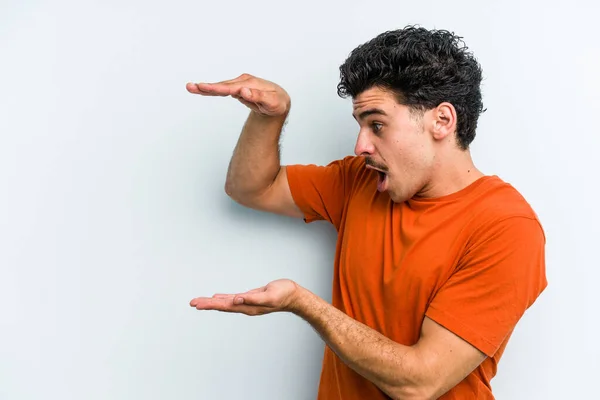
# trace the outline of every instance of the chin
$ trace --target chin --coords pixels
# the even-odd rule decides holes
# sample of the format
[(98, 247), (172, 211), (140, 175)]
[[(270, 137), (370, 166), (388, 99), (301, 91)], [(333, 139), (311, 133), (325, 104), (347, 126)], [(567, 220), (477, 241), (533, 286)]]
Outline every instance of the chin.
[(388, 194), (391, 200), (396, 203), (401, 203), (409, 199), (407, 198), (409, 197), (401, 195), (391, 190), (388, 190)]
[(388, 194), (391, 200), (395, 203), (402, 203), (410, 199), (416, 194), (411, 192), (392, 187), (389, 187), (386, 191)]

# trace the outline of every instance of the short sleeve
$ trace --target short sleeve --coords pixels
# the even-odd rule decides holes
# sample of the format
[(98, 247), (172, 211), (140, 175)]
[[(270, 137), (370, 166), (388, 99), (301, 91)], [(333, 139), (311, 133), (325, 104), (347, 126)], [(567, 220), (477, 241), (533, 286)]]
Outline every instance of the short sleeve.
[(343, 211), (352, 182), (352, 160), (355, 158), (350, 156), (343, 159), (334, 161), (324, 166), (311, 164), (307, 165), (286, 165), (286, 170), (288, 182), (292, 196), (296, 204), (304, 214), (304, 220), (308, 223), (318, 220), (325, 220), (331, 223), (337, 228), (339, 227)]
[(495, 354), (527, 309), (531, 306), (547, 285), (545, 269), (545, 236), (538, 219), (518, 216), (507, 218), (488, 227), (476, 235), (468, 247), (467, 251), (460, 261), (456, 271), (438, 291), (428, 308), (426, 315), (430, 318), (459, 336), (490, 357)]

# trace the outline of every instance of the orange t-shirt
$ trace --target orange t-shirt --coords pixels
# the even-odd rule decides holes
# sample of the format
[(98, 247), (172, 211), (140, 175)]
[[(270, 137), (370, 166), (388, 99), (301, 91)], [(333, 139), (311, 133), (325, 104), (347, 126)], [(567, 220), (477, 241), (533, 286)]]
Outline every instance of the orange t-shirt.
[[(409, 346), (417, 343), (423, 319), (427, 316), (473, 345), (488, 356), (482, 364), (440, 399), (493, 399), (490, 382), (496, 373), (497, 365), (516, 323), (546, 287), (545, 262), (545, 235), (536, 214), (517, 190), (496, 176), (485, 176), (458, 192), (443, 197), (428, 199), (412, 199), (403, 203), (393, 203), (388, 194), (376, 191), (377, 173), (364, 167), (364, 158), (350, 156), (324, 166), (310, 165), (287, 165), (287, 174), (292, 196), (305, 216), (305, 221), (326, 220), (333, 224), (338, 232), (333, 281), (332, 304), (343, 312), (400, 344)], [(385, 393), (343, 363), (327, 346), (323, 361), (318, 396), (319, 400), (390, 399)]]

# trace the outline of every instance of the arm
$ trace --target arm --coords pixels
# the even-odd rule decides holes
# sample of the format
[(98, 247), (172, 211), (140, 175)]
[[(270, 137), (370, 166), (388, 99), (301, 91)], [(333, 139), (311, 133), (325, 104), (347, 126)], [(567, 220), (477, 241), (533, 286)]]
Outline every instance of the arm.
[(291, 102), (287, 93), (275, 83), (244, 74), (234, 79), (217, 83), (188, 83), (186, 87), (189, 92), (205, 96), (231, 96), (247, 106), (251, 111), (244, 125), (230, 161), (225, 186), (226, 193), (238, 203), (254, 209), (303, 219), (307, 222), (318, 220), (326, 220), (338, 227), (342, 212), (352, 181), (352, 176), (356, 171), (359, 164), (353, 165), (351, 157), (334, 161), (325, 166), (309, 165), (294, 165), (282, 166), (280, 162), (279, 143), (281, 132), (289, 112)]
[(229, 164), (225, 188), (226, 193), (237, 202), (251, 208), (296, 217), (304, 216), (294, 203), (288, 184), (285, 166), (280, 166), (279, 145), (280, 135), (289, 111), (291, 102), (289, 96), (282, 88), (271, 82), (260, 79), (246, 73), (234, 79), (213, 84), (203, 83), (190, 83), (186, 86), (189, 92), (206, 96), (230, 96), (237, 99), (251, 110), (245, 123)]
[(468, 343), (428, 318), (424, 320), (419, 341), (413, 346), (406, 346), (396, 343), (374, 330), (348, 316), (305, 289), (299, 287), (293, 312), (309, 322), (322, 338), (343, 362), (376, 385), (393, 399), (434, 399), (439, 397), (461, 381), (485, 359), (485, 355)]
[(279, 139), (285, 118), (269, 117), (251, 111), (240, 136), (229, 165), (225, 187), (226, 193), (239, 204), (258, 210), (299, 218), (303, 216), (294, 202), (287, 179), (286, 166), (280, 166)]
[(210, 298), (200, 297), (192, 300), (189, 304), (199, 310), (213, 310), (243, 313), (249, 315), (259, 315), (280, 311), (292, 312), (307, 321), (316, 330), (331, 349), (351, 368), (372, 382), (393, 399), (424, 399), (437, 398), (457, 384), (484, 360), (485, 356), (475, 348), (438, 324), (427, 318), (423, 322), (420, 340), (413, 346), (404, 346), (393, 341), (367, 326), (353, 319), (307, 290), (289, 280), (277, 280), (263, 287), (241, 294), (217, 294)]

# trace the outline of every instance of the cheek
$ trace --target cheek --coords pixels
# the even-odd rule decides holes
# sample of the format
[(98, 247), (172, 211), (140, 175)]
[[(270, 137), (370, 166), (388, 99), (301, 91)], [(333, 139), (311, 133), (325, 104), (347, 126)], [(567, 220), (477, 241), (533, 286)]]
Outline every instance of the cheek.
[(405, 140), (403, 141), (399, 140), (394, 143), (393, 148), (389, 156), (393, 157), (395, 163), (404, 167), (407, 168), (421, 164), (428, 149), (423, 143)]
[(427, 140), (427, 137), (423, 134), (419, 134), (413, 139), (415, 139), (410, 145), (413, 160), (420, 165), (430, 165), (433, 159), (435, 154), (433, 144), (431, 141)]
[(433, 155), (432, 149), (430, 145), (426, 143), (420, 143), (418, 153), (415, 155), (419, 158), (419, 163), (423, 165), (430, 165), (432, 161)]
[(430, 146), (421, 142), (404, 142), (396, 141), (386, 154), (387, 158), (387, 164), (392, 172), (399, 178), (406, 182), (406, 180), (419, 180), (421, 175), (430, 169), (434, 160), (432, 150)]

